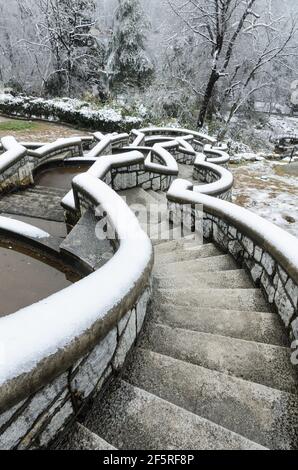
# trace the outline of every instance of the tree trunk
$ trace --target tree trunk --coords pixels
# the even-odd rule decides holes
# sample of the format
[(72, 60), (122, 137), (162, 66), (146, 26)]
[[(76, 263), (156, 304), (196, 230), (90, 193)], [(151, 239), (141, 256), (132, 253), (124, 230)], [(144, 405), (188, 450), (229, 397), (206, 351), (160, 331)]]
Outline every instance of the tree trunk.
[(198, 129), (203, 127), (205, 119), (209, 104), (213, 94), (213, 92), (215, 85), (219, 78), (218, 72), (214, 69), (213, 69), (210, 76), (206, 89), (204, 96), (203, 102), (201, 107), (197, 124)]

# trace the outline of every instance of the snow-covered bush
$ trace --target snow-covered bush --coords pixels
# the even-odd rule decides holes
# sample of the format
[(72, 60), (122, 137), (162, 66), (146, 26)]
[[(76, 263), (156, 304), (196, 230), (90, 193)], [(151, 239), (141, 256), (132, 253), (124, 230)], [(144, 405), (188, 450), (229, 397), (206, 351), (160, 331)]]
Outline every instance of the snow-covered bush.
[(21, 96), (14, 96), (10, 94), (2, 93), (0, 96), (0, 112), (10, 115), (28, 118), (34, 118), (45, 119), (51, 121), (63, 122), (80, 127), (87, 128), (93, 130), (100, 130), (104, 132), (122, 132), (130, 131), (132, 128), (141, 126), (144, 122), (143, 116), (139, 115), (134, 116), (125, 114), (121, 109), (117, 109), (107, 106), (100, 108), (93, 107), (89, 103), (74, 99), (67, 98), (57, 99), (46, 99), (20, 95)]

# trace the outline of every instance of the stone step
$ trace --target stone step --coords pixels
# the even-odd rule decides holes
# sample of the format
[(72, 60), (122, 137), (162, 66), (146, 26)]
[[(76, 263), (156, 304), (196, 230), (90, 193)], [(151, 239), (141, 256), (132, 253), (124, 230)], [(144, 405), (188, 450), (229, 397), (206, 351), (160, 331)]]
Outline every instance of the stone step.
[(212, 450), (221, 449), (225, 450), (232, 449), (263, 449), (263, 447), (245, 438), (158, 397), (139, 388), (133, 386), (122, 380), (118, 380), (109, 391), (109, 395), (103, 401), (97, 400), (89, 411), (83, 424), (97, 434), (102, 436), (118, 449), (125, 450)]
[(64, 437), (63, 441), (59, 444), (58, 449), (63, 451), (76, 450), (74, 451), (87, 450), (97, 451), (101, 450), (103, 451), (112, 450), (116, 450), (116, 449), (96, 434), (92, 432), (80, 423), (76, 423), (72, 428), (70, 432)]
[(150, 323), (147, 327), (146, 332), (140, 344), (143, 348), (181, 360), (220, 372), (284, 391), (297, 394), (297, 373), (290, 361), (291, 350), (284, 347), (276, 346), (212, 334), (199, 332)]
[(117, 193), (124, 199), (125, 197), (126, 202), (129, 206), (142, 205), (146, 207), (150, 207), (150, 204), (156, 205), (156, 200), (149, 192), (144, 190), (141, 188), (134, 188), (132, 189), (120, 191)]
[(185, 247), (180, 249), (176, 249), (175, 251), (164, 253), (159, 253), (157, 247), (156, 254), (156, 262), (158, 265), (163, 264), (167, 264), (182, 261), (186, 261), (193, 260), (201, 258), (205, 258), (213, 256), (218, 256), (222, 254), (222, 253), (215, 245), (210, 243), (211, 244), (206, 244), (198, 245), (195, 247)]
[(8, 200), (4, 197), (0, 202), (0, 212), (2, 212), (11, 215), (25, 216), (29, 217), (42, 219), (50, 221), (59, 222), (64, 223), (64, 212), (61, 206), (55, 203), (46, 205), (37, 203), (33, 204), (27, 203), (24, 198), (21, 200), (6, 201)]
[(219, 335), (251, 341), (287, 347), (289, 342), (287, 335), (281, 322), (276, 313), (268, 312), (244, 311), (234, 310), (228, 310), (213, 308), (186, 308), (167, 303), (158, 306), (160, 308), (151, 309), (151, 317), (154, 322), (174, 327), (206, 333)]
[(174, 241), (180, 241), (184, 240), (186, 236), (194, 237), (190, 230), (184, 227), (183, 230), (181, 227), (173, 226), (167, 219), (163, 218), (163, 221), (157, 225), (153, 226), (150, 230), (150, 237), (154, 246), (157, 245), (162, 244), (166, 242), (168, 243)]
[(67, 190), (58, 188), (54, 188), (45, 186), (35, 186), (27, 189), (26, 192), (30, 193), (31, 194), (46, 194), (56, 196), (63, 198), (67, 192)]
[(29, 193), (27, 191), (9, 196), (3, 200), (3, 203), (14, 205), (28, 206), (30, 205), (41, 206), (45, 208), (48, 206), (57, 206), (57, 210), (62, 210), (60, 207), (61, 198), (56, 195), (56, 196), (45, 194), (41, 194)]
[(233, 377), (149, 351), (137, 349), (132, 358), (131, 365), (125, 373), (124, 379), (133, 385), (213, 422), (271, 449), (290, 449), (297, 448), (298, 426), (297, 411), (298, 403), (298, 396)]
[(225, 289), (231, 288), (232, 289), (238, 288), (247, 289), (252, 287), (252, 282), (245, 270), (238, 269), (240, 270), (218, 271), (211, 272), (187, 273), (186, 272), (184, 277), (179, 275), (168, 277), (158, 278), (157, 283), (158, 287), (164, 289), (173, 289), (190, 288), (194, 289), (199, 288), (204, 289), (208, 288)]
[(183, 250), (189, 248), (197, 248), (200, 244), (199, 240), (183, 238), (184, 239), (180, 240), (167, 241), (156, 246), (155, 251), (156, 255), (161, 255), (174, 252), (178, 250)]
[[(120, 191), (119, 194), (133, 211), (135, 213), (145, 232), (149, 234), (149, 230), (155, 232), (157, 224), (160, 224), (163, 220), (167, 220), (168, 218), (167, 206), (159, 204), (155, 198), (153, 197), (146, 191), (141, 188), (136, 188), (128, 190)], [(149, 223), (151, 223), (151, 227), (149, 229)]]
[(158, 202), (162, 204), (167, 205), (167, 200), (166, 193), (164, 192), (150, 190), (146, 191)]
[(157, 289), (154, 295), (153, 304), (154, 308), (158, 308), (162, 304), (167, 303), (178, 306), (183, 306), (193, 308), (197, 307), (204, 308), (213, 308), (230, 310), (259, 311), (268, 312), (269, 307), (262, 293), (261, 289), (235, 289), (195, 288), (183, 288), (165, 289), (161, 288)]
[(182, 261), (171, 263), (167, 265), (159, 265), (155, 267), (154, 272), (157, 277), (183, 276), (187, 273), (211, 272), (218, 271), (234, 270), (239, 268), (235, 262), (230, 255), (220, 255), (194, 260)]

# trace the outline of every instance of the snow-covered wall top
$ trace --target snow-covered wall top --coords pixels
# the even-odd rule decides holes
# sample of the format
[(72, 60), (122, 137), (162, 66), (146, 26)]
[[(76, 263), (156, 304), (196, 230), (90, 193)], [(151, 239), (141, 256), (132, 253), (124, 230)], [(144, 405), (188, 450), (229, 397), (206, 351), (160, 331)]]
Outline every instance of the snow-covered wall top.
[[(94, 210), (99, 205), (108, 212), (109, 222), (116, 232), (119, 248), (113, 258), (99, 270), (73, 285), (36, 304), (0, 319), (0, 339), (2, 359), (0, 363), (0, 409), (2, 410), (29, 395), (65, 370), (97, 344), (99, 340), (107, 334), (109, 330), (134, 304), (148, 283), (152, 265), (152, 245), (146, 234), (142, 231), (136, 218), (121, 197), (96, 177), (90, 174), (82, 174), (74, 179), (73, 184), (77, 195), (83, 197)], [(27, 235), (32, 236), (43, 235), (29, 230)], [(17, 230), (23, 228), (18, 225)]]
[[(177, 162), (181, 157), (194, 164), (194, 171), (205, 180), (206, 184), (197, 187), (185, 180), (178, 179), (173, 182), (167, 195), (169, 202), (179, 206), (196, 204), (203, 205), (205, 214), (204, 229), (215, 241), (233, 254), (236, 246), (241, 242), (244, 260), (251, 259), (263, 263), (262, 268), (270, 271), (271, 280), (276, 287), (277, 304), (283, 314), (288, 307), (279, 287), (280, 279), (276, 279), (278, 269), (287, 276), (285, 289), (291, 289), (293, 302), (298, 299), (298, 260), (297, 239), (263, 219), (242, 208), (219, 198), (232, 189), (233, 175), (224, 167), (230, 158), (224, 147), (205, 147), (203, 155), (197, 150), (214, 139), (186, 129), (170, 129), (167, 137), (167, 129), (154, 128), (131, 132), (131, 136), (97, 133), (93, 138), (95, 147), (83, 157), (68, 159), (73, 163), (87, 159), (93, 166), (85, 173), (78, 176), (73, 180), (73, 189), (64, 200), (65, 207), (83, 213), (87, 210), (95, 211), (98, 206), (107, 214), (107, 221), (116, 232), (119, 247), (112, 259), (100, 269), (72, 286), (40, 302), (11, 315), (0, 319), (0, 335), (1, 353), (4, 360), (0, 362), (0, 409), (4, 410), (41, 388), (67, 369), (99, 342), (136, 302), (150, 281), (153, 259), (152, 245), (146, 234), (142, 231), (136, 218), (122, 199), (102, 180), (111, 169), (119, 167), (125, 175), (125, 168), (133, 168), (170, 175), (170, 181), (179, 173)], [(32, 231), (29, 227), (4, 221), (3, 230), (13, 230), (31, 238), (46, 238), (46, 233)], [(2, 141), (3, 148), (17, 143), (11, 139)], [(147, 141), (148, 146), (141, 147), (149, 136), (155, 137)], [(111, 155), (104, 155), (108, 148)], [(132, 143), (123, 148), (128, 142)]]
[(9, 136), (1, 139), (2, 148), (6, 151), (1, 155), (0, 162), (0, 173), (4, 172), (4, 171), (24, 157), (27, 153), (27, 149), (18, 143), (13, 137)]

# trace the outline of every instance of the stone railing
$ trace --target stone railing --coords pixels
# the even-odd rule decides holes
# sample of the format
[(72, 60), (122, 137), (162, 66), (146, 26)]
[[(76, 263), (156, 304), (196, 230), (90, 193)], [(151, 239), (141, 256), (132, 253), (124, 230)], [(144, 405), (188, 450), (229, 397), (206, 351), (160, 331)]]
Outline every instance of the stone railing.
[(29, 157), (27, 153), (27, 149), (16, 141), (13, 137), (5, 137), (1, 139), (2, 151), (5, 152), (0, 155), (0, 193), (7, 192), (17, 187), (23, 187), (32, 183), (33, 181)]
[[(225, 146), (209, 147), (216, 142), (201, 134), (183, 129), (170, 129), (168, 138), (165, 129), (133, 131), (128, 143), (127, 135), (122, 136), (97, 134), (89, 144), (95, 146), (84, 156), (69, 158), (66, 162), (71, 165), (89, 162), (89, 171), (74, 178), (72, 188), (62, 202), (70, 226), (90, 214), (95, 221), (103, 222), (115, 232), (113, 240), (114, 256), (100, 268), (77, 283), (39, 303), (0, 320), (0, 436), (0, 447), (22, 449), (46, 446), (80, 410), (89, 396), (100, 391), (112, 372), (120, 370), (131, 347), (142, 326), (151, 290), (151, 274), (153, 262), (152, 244), (140, 228), (135, 217), (122, 199), (114, 191), (137, 187), (167, 191), (170, 213), (175, 214), (191, 207), (193, 219), (203, 219), (202, 229), (205, 240), (213, 241), (249, 271), (257, 286), (262, 287), (270, 303), (279, 313), (289, 331), (291, 338), (298, 338), (298, 260), (297, 239), (259, 217), (230, 202), (234, 176), (226, 169), (229, 159)], [(194, 165), (193, 177), (203, 184), (194, 185), (185, 180), (175, 179), (178, 174), (177, 162)], [(0, 226), (0, 231), (9, 238), (14, 231), (23, 231), (22, 237), (34, 238), (28, 227)], [(65, 255), (74, 256), (65, 243), (61, 249)]]
[[(152, 136), (157, 135), (169, 137), (183, 137), (186, 135), (192, 135), (194, 140), (193, 139), (194, 149), (197, 150), (201, 150), (204, 145), (208, 144), (215, 145), (217, 141), (213, 138), (207, 135), (200, 132), (188, 130), (189, 129), (165, 127), (163, 128), (155, 127), (151, 127), (149, 128), (145, 128), (141, 129), (137, 132), (142, 133), (146, 136)], [(132, 133), (137, 131), (133, 130)]]
[(206, 240), (211, 240), (233, 256), (237, 262), (243, 265), (250, 273), (256, 285), (261, 287), (266, 295), (269, 303), (276, 309), (288, 330), (291, 339), (298, 338), (298, 243), (296, 238), (271, 223), (243, 208), (231, 203), (196, 191), (192, 191), (192, 186), (189, 182), (182, 180), (176, 180), (172, 185), (167, 195), (171, 212), (181, 211), (185, 205), (192, 205), (193, 217), (200, 217), (203, 209), (203, 235)]
[(227, 169), (230, 161), (230, 155), (225, 151), (228, 150), (224, 147), (213, 147), (210, 145), (205, 145), (204, 149), (204, 153), (207, 157), (206, 161), (219, 165)]
[(193, 178), (205, 184), (198, 186), (194, 186), (193, 191), (212, 196), (231, 201), (232, 199), (232, 191), (234, 179), (232, 173), (223, 167), (217, 165), (209, 162), (205, 154), (197, 154), (194, 166)]
[[(4, 152), (1, 156), (0, 171), (0, 192), (3, 193), (13, 189), (25, 187), (33, 183), (33, 171), (42, 166), (47, 162), (59, 154), (58, 160), (66, 158), (60, 155), (66, 153), (72, 155), (83, 155), (83, 146), (81, 138), (72, 138), (60, 139), (50, 144), (30, 143), (19, 144), (13, 137), (5, 137), (1, 139), (1, 147)], [(90, 139), (84, 141), (90, 144)]]
[[(174, 157), (162, 147), (158, 147), (153, 149), (144, 147), (127, 147), (122, 149), (122, 153), (114, 155), (103, 155), (98, 159), (85, 157), (84, 159), (76, 158), (67, 160), (69, 164), (78, 164), (85, 163), (86, 159), (92, 165), (87, 172), (87, 173), (103, 181), (110, 186), (113, 190), (118, 191), (140, 187), (144, 189), (149, 189), (166, 191), (170, 186), (173, 180), (178, 174), (178, 167)], [(77, 220), (77, 209), (75, 203), (73, 189), (62, 199), (62, 205), (66, 211), (65, 216), (68, 224), (73, 225)], [(154, 158), (158, 162), (152, 161)]]
[[(150, 279), (153, 261), (152, 243), (141, 229), (136, 218), (121, 198), (107, 185), (91, 174), (82, 174), (74, 179), (73, 186), (78, 210), (83, 214), (88, 210), (94, 212), (99, 205), (108, 216), (106, 221), (115, 232), (116, 253), (102, 268), (73, 285), (36, 304), (0, 319), (0, 342), (1, 346), (0, 381), (0, 447), (6, 449), (23, 449), (46, 445), (80, 409), (86, 399), (94, 392), (98, 392), (110, 375), (120, 369), (144, 321), (148, 301), (150, 297), (151, 283)], [(27, 235), (34, 236), (29, 228)], [(37, 236), (46, 236), (38, 232)], [(10, 224), (9, 231), (14, 230)]]
[(54, 142), (45, 145), (35, 150), (30, 150), (29, 155), (41, 161), (54, 157), (62, 153), (67, 152), (72, 156), (83, 156), (83, 149), (82, 142), (81, 138), (75, 138), (63, 138), (59, 139)]

